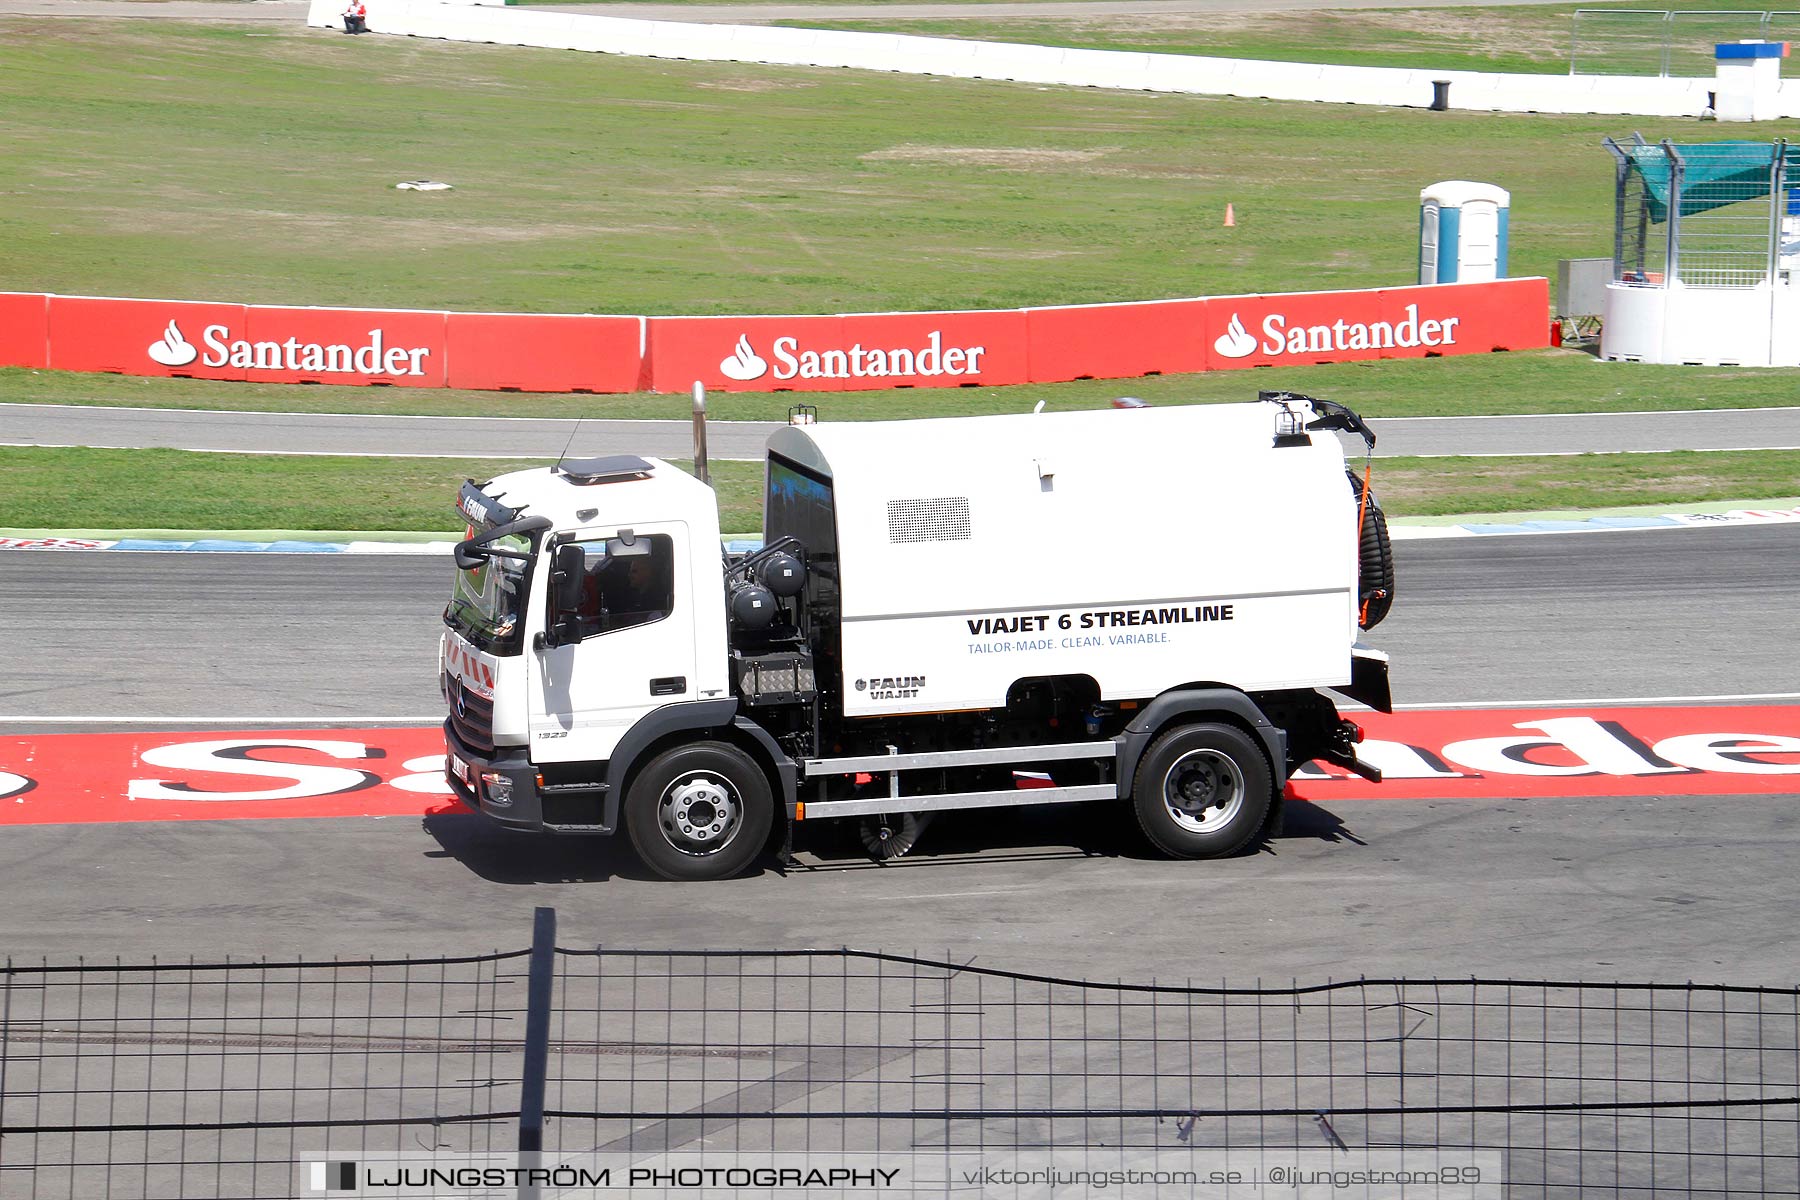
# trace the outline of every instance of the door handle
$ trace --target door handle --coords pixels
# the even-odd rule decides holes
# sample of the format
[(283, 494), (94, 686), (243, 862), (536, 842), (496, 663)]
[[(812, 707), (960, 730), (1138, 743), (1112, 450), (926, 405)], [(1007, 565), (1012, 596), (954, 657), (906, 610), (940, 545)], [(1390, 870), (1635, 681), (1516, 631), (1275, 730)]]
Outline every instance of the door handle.
[(687, 688), (685, 677), (665, 677), (650, 680), (649, 686), (650, 694), (655, 696), (685, 694)]

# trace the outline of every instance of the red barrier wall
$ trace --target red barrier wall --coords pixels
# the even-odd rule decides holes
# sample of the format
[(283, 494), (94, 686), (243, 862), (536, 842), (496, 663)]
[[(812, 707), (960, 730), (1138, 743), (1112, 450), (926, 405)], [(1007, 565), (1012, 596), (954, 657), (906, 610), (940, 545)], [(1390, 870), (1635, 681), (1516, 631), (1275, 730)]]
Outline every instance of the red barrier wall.
[(45, 368), (48, 364), (48, 296), (44, 294), (24, 293), (0, 293), (0, 366), (12, 367)]
[(1453, 284), (1377, 290), (1215, 297), (1207, 301), (1213, 334), (1206, 347), (1208, 370), (1489, 352), (1493, 350), (1534, 348), (1548, 345), (1548, 281), (1536, 278), (1473, 284)]
[(1131, 378), (1154, 374), (1194, 373), (1205, 370), (1207, 341), (1207, 300), (1177, 300), (1173, 301), (1029, 309), (1025, 311), (1029, 352), (1029, 382), (1056, 382), (1087, 378)]
[(1495, 282), (1014, 310), (804, 316), (664, 317), (492, 314), (246, 306), (169, 301), (0, 294), (0, 365), (260, 381), (596, 392), (685, 391), (697, 380), (718, 391), (840, 391), (914, 387), (987, 386), (1266, 366), (1538, 348), (1549, 344), (1547, 280), (1528, 278)]
[(245, 309), (246, 333), (235, 333), (234, 356), (248, 356), (255, 364), (246, 374), (251, 381), (446, 387), (446, 313), (438, 312), (396, 311), (250, 306)]
[(745, 391), (814, 390), (842, 391), (913, 387), (985, 386), (1021, 383), (1027, 379), (1027, 327), (1023, 310), (776, 317), (671, 317), (650, 319), (651, 386), (658, 391), (684, 391), (698, 379), (712, 389)]
[(835, 380), (780, 377), (788, 369), (774, 357), (773, 346), (779, 339), (792, 338), (810, 345), (836, 344), (842, 341), (842, 319), (836, 316), (791, 316), (783, 317), (653, 317), (649, 319), (648, 352), (651, 391), (674, 392), (688, 389), (697, 380), (711, 389), (749, 391), (838, 389), (844, 385)]
[(446, 329), (449, 387), (470, 389), (610, 393), (635, 391), (639, 386), (644, 318), (626, 316), (538, 315), (448, 313)]
[(207, 345), (209, 331), (217, 339), (223, 330), (242, 330), (244, 309), (241, 305), (152, 300), (52, 296), (48, 302), (49, 367), (62, 370), (115, 372), (123, 374), (237, 380), (248, 378), (245, 370), (231, 365), (226, 354)]

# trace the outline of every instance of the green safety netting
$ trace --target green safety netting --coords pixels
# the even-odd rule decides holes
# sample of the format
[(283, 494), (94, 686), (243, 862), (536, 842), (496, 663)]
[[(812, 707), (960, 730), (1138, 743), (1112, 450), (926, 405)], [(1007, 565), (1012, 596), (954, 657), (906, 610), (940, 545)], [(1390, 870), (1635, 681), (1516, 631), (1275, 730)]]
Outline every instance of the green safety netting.
[[(1767, 195), (1771, 191), (1775, 158), (1780, 144), (1739, 141), (1726, 141), (1673, 146), (1683, 163), (1680, 212), (1684, 217)], [(1654, 223), (1667, 220), (1673, 163), (1661, 145), (1643, 144), (1618, 146), (1644, 181), (1647, 208)]]

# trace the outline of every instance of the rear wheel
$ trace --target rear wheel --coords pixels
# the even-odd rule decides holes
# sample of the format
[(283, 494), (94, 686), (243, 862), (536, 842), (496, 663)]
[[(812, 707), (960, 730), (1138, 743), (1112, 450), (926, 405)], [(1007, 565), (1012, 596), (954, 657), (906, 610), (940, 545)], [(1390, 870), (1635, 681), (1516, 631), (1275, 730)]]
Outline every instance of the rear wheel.
[(1139, 824), (1150, 842), (1167, 855), (1182, 858), (1218, 857), (1243, 848), (1263, 826), (1273, 800), (1269, 763), (1255, 740), (1234, 726), (1208, 723), (1183, 726), (1161, 736), (1145, 754), (1134, 779), (1133, 804)]
[(653, 760), (636, 776), (627, 793), (625, 807), (630, 837), (644, 863), (663, 877), (676, 880), (725, 879), (743, 872), (762, 850), (772, 825), (774, 804), (767, 778), (746, 752), (723, 742), (703, 742), (668, 750)]

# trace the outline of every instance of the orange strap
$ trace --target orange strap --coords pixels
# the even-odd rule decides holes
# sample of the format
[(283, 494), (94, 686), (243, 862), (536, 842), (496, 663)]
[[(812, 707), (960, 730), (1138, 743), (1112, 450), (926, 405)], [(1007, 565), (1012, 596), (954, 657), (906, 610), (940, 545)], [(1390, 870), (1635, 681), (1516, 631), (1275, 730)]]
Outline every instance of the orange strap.
[[(1364, 530), (1370, 494), (1370, 483), (1372, 472), (1372, 454), (1366, 459), (1365, 473), (1360, 501), (1357, 531), (1357, 553), (1360, 561), (1362, 535)], [(1359, 613), (1359, 626), (1366, 628), (1369, 597), (1364, 597), (1361, 602)]]

